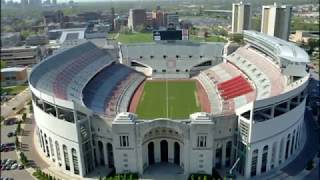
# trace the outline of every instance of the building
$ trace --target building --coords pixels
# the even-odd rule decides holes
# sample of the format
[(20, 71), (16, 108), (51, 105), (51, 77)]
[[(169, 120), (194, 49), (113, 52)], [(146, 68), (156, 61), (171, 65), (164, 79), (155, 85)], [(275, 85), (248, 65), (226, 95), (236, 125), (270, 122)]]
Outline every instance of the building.
[(10, 47), (17, 46), (21, 45), (22, 41), (21, 43), (21, 37), (19, 32), (14, 32), (16, 33), (1, 33), (1, 47)]
[(65, 19), (63, 12), (60, 10), (56, 11), (45, 11), (42, 13), (43, 17), (43, 22), (46, 26), (47, 25), (51, 23), (63, 23), (64, 21), (64, 17)]
[(40, 0), (29, 0), (29, 5), (35, 7), (40, 7), (42, 5), (42, 1)]
[(153, 27), (157, 29), (161, 27), (166, 27), (167, 25), (167, 13), (160, 10), (159, 10), (152, 12), (153, 26)]
[(93, 21), (101, 19), (101, 13), (99, 12), (85, 12), (77, 14), (79, 21), (86, 22)]
[(113, 6), (111, 9), (111, 31), (114, 31), (115, 29), (114, 19), (116, 18), (115, 14), (115, 10)]
[(75, 46), (83, 41), (85, 41), (86, 28), (72, 28), (68, 29), (55, 29), (48, 31), (49, 44), (48, 46), (49, 54), (50, 54), (60, 49), (67, 48), (74, 46)]
[(129, 13), (128, 22), (128, 28), (134, 31), (137, 26), (145, 26), (146, 24), (146, 10), (144, 9), (130, 9)]
[[(226, 173), (237, 161), (235, 170), (239, 178), (259, 177), (282, 168), (296, 158), (303, 148), (306, 140), (306, 127), (304, 122), (309, 74), (306, 70), (306, 65), (309, 61), (309, 56), (304, 50), (286, 41), (254, 31), (243, 31), (245, 43), (228, 55), (224, 53), (225, 43), (194, 43), (190, 42), (150, 43), (120, 45), (118, 52), (120, 57), (112, 56), (111, 50), (101, 50), (88, 41), (71, 48), (65, 49), (49, 57), (33, 69), (29, 77), (29, 86), (32, 93), (32, 101), (34, 112), (36, 137), (35, 142), (41, 157), (55, 166), (65, 173), (85, 178), (89, 173), (108, 168), (114, 169), (118, 173), (136, 172), (141, 175), (148, 172), (148, 167), (161, 162), (170, 163), (186, 175), (197, 173), (211, 174), (217, 168)], [(205, 98), (198, 101), (201, 105), (201, 112), (192, 112), (181, 118), (163, 115), (156, 118), (146, 117), (136, 111), (135, 103), (142, 93), (136, 93), (143, 83), (150, 83), (150, 79), (176, 79), (195, 82), (202, 88)], [(158, 111), (150, 106), (150, 111)]]
[(175, 13), (167, 13), (166, 18), (167, 16), (167, 27), (179, 27), (179, 16), (177, 12)]
[(115, 18), (114, 21), (114, 31), (118, 32), (119, 31), (121, 30), (121, 27), (126, 27), (128, 24), (128, 17), (121, 17), (119, 16)]
[(52, 0), (52, 4), (55, 5), (57, 5), (57, 0)]
[(1, 48), (1, 60), (5, 61), (7, 67), (27, 66), (31, 67), (36, 64), (41, 60), (42, 56), (40, 49), (36, 46), (18, 46), (20, 47), (15, 47)]
[(290, 41), (298, 43), (303, 43), (308, 44), (309, 40), (312, 39), (318, 40), (320, 35), (320, 33), (317, 31), (296, 31), (295, 33), (290, 35)]
[(27, 68), (25, 67), (11, 67), (9, 68), (5, 68), (1, 69), (1, 86), (13, 86), (23, 84), (27, 82)]
[(243, 3), (242, 1), (239, 3), (233, 3), (232, 6), (232, 33), (242, 33), (244, 29), (245, 30), (250, 30), (251, 28), (251, 4), (247, 3)]
[(97, 23), (90, 23), (87, 27), (85, 31), (85, 38), (88, 39), (92, 39), (99, 38), (106, 39), (107, 35), (107, 34), (111, 28), (110, 25), (111, 24)]
[(28, 0), (21, 0), (21, 4), (23, 7), (27, 7), (29, 4)]
[(49, 41), (48, 42), (48, 37), (45, 35), (34, 35), (27, 37), (26, 41), (26, 45), (30, 46), (34, 46), (43, 45), (47, 44)]
[(271, 36), (273, 36), (286, 40), (288, 40), (290, 33), (291, 16), (292, 12), (292, 6), (288, 5), (279, 5), (275, 3), (273, 4), (275, 5), (263, 6), (262, 9), (261, 30), (261, 32), (267, 34)]

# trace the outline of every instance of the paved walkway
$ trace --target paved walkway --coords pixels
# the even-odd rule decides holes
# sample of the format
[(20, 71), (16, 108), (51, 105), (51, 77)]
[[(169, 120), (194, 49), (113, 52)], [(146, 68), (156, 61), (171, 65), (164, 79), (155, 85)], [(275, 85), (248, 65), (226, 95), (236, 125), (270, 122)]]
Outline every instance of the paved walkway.
[(174, 164), (170, 163), (157, 163), (147, 168), (144, 173), (140, 179), (145, 180), (153, 179), (154, 180), (186, 180), (187, 178), (187, 176), (183, 174), (183, 169), (180, 167)]

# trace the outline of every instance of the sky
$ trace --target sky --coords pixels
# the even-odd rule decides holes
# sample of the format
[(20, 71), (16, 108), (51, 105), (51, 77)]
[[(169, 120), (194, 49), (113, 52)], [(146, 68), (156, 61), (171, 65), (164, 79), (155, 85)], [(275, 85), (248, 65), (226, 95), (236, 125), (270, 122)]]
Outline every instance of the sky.
[[(94, 2), (98, 1), (101, 2), (114, 1), (112, 2), (121, 1), (141, 1), (139, 0), (72, 0), (75, 2)], [(60, 2), (68, 2), (71, 0), (57, 0), (58, 4)], [(15, 2), (21, 2), (21, 0), (12, 0)], [(45, 0), (42, 0), (43, 3)], [(5, 0), (8, 1), (10, 0)]]

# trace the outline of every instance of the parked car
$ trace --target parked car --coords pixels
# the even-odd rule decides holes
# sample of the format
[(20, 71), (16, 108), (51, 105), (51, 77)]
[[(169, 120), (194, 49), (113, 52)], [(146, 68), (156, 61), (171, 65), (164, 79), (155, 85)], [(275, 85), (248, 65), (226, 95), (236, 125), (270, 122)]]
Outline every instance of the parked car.
[(17, 163), (16, 163), (12, 164), (12, 165), (10, 169), (13, 170), (17, 169), (18, 166)]
[(23, 169), (24, 169), (24, 165), (20, 164), (18, 167), (20, 170)]
[(17, 119), (15, 118), (9, 118), (4, 121), (4, 125), (12, 125), (17, 123)]
[(7, 135), (7, 137), (12, 137), (13, 136), (13, 132), (9, 132)]

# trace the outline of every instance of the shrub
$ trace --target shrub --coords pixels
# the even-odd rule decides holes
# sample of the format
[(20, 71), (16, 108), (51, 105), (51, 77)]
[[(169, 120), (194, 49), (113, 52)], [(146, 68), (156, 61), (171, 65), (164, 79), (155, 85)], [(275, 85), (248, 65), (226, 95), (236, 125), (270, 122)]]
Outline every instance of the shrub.
[(23, 113), (22, 118), (23, 121), (25, 121), (27, 116), (27, 114), (25, 113)]
[(307, 170), (311, 171), (309, 170), (313, 169), (314, 165), (313, 167), (313, 160), (311, 160), (307, 163), (306, 170)]
[(207, 174), (190, 174), (190, 175), (188, 179), (189, 180), (213, 180), (214, 179), (211, 175)]

